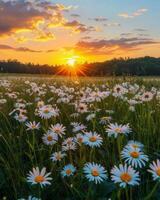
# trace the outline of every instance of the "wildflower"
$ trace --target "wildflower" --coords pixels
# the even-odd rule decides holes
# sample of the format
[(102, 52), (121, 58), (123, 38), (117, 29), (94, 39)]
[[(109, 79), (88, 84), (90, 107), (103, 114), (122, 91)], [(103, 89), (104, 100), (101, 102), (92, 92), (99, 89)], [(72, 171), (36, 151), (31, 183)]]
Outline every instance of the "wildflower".
[(144, 102), (147, 102), (152, 100), (154, 95), (152, 95), (154, 94), (150, 92), (146, 92), (141, 96), (141, 100)]
[(73, 137), (70, 137), (66, 139), (62, 144), (62, 149), (63, 151), (74, 150), (76, 149), (76, 145), (75, 140)]
[(131, 166), (127, 167), (126, 163), (124, 166), (121, 164), (120, 163), (119, 168), (116, 166), (115, 166), (112, 168), (111, 173), (112, 174), (111, 177), (112, 181), (114, 181), (114, 183), (119, 183), (120, 187), (126, 188), (125, 187), (128, 185), (134, 186), (135, 185), (139, 185), (140, 178), (139, 177), (139, 172), (136, 172)]
[(40, 123), (38, 121), (37, 125), (35, 121), (32, 122), (27, 122), (25, 125), (28, 127), (27, 130), (36, 130), (34, 129), (39, 130), (40, 126)]
[(144, 167), (146, 163), (144, 163), (148, 161), (148, 156), (144, 154), (141, 150), (142, 149), (136, 148), (134, 148), (130, 146), (127, 147), (125, 147), (123, 151), (121, 153), (122, 158), (126, 161), (125, 162), (133, 166), (134, 167), (140, 167), (140, 168)]
[(44, 143), (44, 144), (48, 145), (52, 145), (56, 143), (58, 141), (58, 137), (57, 134), (54, 133), (50, 131), (47, 132), (47, 133), (43, 135), (42, 139)]
[(99, 183), (103, 182), (106, 178), (107, 180), (107, 176), (105, 168), (99, 164), (93, 163), (86, 163), (83, 169), (84, 172), (87, 179), (91, 182), (95, 182), (96, 184)]
[(129, 124), (125, 125), (118, 125), (116, 122), (115, 124), (111, 123), (110, 123), (108, 127), (108, 129), (106, 129), (106, 133), (107, 132), (109, 137), (113, 136), (112, 135), (116, 138), (119, 136), (117, 135), (124, 135), (122, 134), (127, 135), (131, 132), (130, 126), (129, 128)]
[(66, 175), (68, 177), (74, 175), (74, 174), (76, 170), (76, 168), (71, 164), (67, 164), (69, 165), (64, 166), (63, 171), (62, 169), (61, 174), (64, 178)]
[(66, 128), (61, 124), (58, 123), (54, 125), (51, 125), (50, 130), (55, 133), (59, 136), (62, 137), (62, 135), (65, 135), (65, 132)]
[(88, 108), (87, 109), (87, 104), (83, 103), (79, 103), (81, 104), (76, 105), (76, 108), (77, 112), (82, 113), (83, 113), (87, 112)]
[(128, 141), (128, 142), (126, 146), (131, 146), (132, 148), (136, 148), (143, 149), (144, 145), (141, 143), (137, 141), (132, 140)]
[(152, 164), (150, 164), (150, 169), (147, 170), (152, 174), (153, 180), (160, 180), (160, 161), (158, 158), (157, 160), (152, 162)]
[(96, 113), (91, 113), (93, 114), (89, 114), (86, 118), (87, 121), (90, 121), (94, 119), (96, 115), (94, 114)]
[(102, 137), (98, 134), (95, 132), (91, 133), (93, 132), (87, 132), (86, 134), (85, 132), (84, 139), (84, 144), (85, 144), (91, 147), (97, 147), (101, 146), (102, 142)]
[(113, 118), (109, 116), (105, 116), (101, 118), (99, 123), (104, 125), (108, 124), (106, 123), (108, 122)]
[(66, 155), (66, 154), (60, 151), (58, 152), (56, 152), (52, 154), (51, 159), (53, 162), (57, 161), (61, 161)]
[(45, 105), (41, 107), (39, 107), (38, 113), (41, 118), (48, 119), (52, 117), (55, 117), (59, 115), (59, 110), (56, 108), (54, 108), (50, 105)]
[(86, 129), (86, 126), (80, 123), (76, 122), (72, 122), (71, 125), (73, 126), (73, 130), (74, 134), (76, 132), (82, 131)]
[(38, 167), (35, 168), (34, 167), (32, 171), (29, 171), (28, 177), (27, 178), (27, 182), (31, 183), (32, 185), (39, 184), (40, 184), (41, 187), (48, 185), (52, 184), (48, 181), (50, 181), (52, 180), (52, 178), (48, 176), (52, 173), (48, 172), (50, 173), (46, 173), (46, 169), (44, 166), (41, 171), (40, 171)]
[(21, 122), (25, 122), (27, 120), (27, 116), (23, 115), (25, 114), (19, 113), (21, 114), (17, 114), (13, 117), (18, 121)]
[(79, 133), (79, 134), (76, 135), (75, 140), (80, 146), (84, 141), (84, 135)]

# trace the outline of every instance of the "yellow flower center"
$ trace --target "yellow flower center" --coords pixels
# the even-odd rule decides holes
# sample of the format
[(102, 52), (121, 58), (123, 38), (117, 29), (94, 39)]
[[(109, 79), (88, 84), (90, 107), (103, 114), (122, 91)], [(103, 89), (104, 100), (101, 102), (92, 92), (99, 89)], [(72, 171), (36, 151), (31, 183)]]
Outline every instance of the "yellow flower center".
[(139, 156), (139, 152), (134, 151), (130, 153), (131, 157), (136, 158), (140, 157)]
[(45, 109), (44, 112), (46, 114), (48, 114), (49, 113), (49, 109)]
[(69, 169), (67, 169), (66, 172), (67, 175), (69, 175), (73, 172)]
[(130, 181), (131, 181), (132, 178), (131, 175), (130, 175), (127, 173), (123, 173), (123, 175), (122, 173), (120, 177), (122, 181), (128, 183)]
[(35, 125), (30, 126), (34, 129), (35, 127), (36, 129), (36, 125)]
[(35, 177), (35, 182), (40, 183), (44, 181), (44, 177), (40, 175), (39, 175)]
[(56, 133), (60, 133), (60, 128), (54, 128), (54, 130)]
[(93, 136), (89, 138), (89, 141), (92, 142), (96, 142), (97, 140), (96, 136)]
[(56, 158), (57, 160), (61, 160), (61, 155), (59, 154), (57, 154)]
[(53, 139), (54, 138), (50, 135), (46, 137), (48, 138), (47, 139), (48, 141), (52, 141)]
[(115, 128), (115, 132), (120, 133), (121, 133), (121, 128)]
[(92, 175), (96, 177), (99, 176), (99, 173), (97, 169), (93, 169), (91, 173)]
[(157, 175), (160, 176), (160, 169), (159, 167), (156, 171)]

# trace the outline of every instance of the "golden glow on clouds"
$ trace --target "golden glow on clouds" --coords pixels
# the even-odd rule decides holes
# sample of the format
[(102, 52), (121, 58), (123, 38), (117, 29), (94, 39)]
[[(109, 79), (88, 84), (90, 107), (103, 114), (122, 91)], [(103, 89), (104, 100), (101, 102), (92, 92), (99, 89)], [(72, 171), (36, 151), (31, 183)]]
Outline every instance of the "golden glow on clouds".
[[(150, 36), (145, 30), (138, 27), (140, 32), (134, 33), (133, 28), (129, 36), (125, 35), (121, 35), (125, 27), (120, 30), (121, 26), (121, 22), (117, 21), (113, 22), (119, 25), (114, 27), (114, 31), (107, 35), (112, 27), (107, 27), (107, 33), (106, 30), (106, 23), (109, 24), (113, 23), (112, 19), (111, 20), (106, 16), (90, 18), (89, 13), (83, 19), (83, 13), (79, 13), (78, 6), (58, 4), (53, 3), (52, 1), (46, 0), (46, 4), (36, 1), (25, 0), (26, 3), (21, 3), (17, 0), (14, 1), (18, 3), (5, 3), (5, 0), (0, 0), (0, 6), (1, 10), (0, 15), (0, 51), (1, 59), (16, 59), (25, 62), (30, 62), (44, 64), (67, 64), (71, 67), (81, 64), (87, 61), (90, 62), (102, 61), (114, 58), (115, 57), (125, 57), (129, 56), (134, 57), (149, 55), (152, 56), (159, 56), (159, 40)], [(141, 8), (132, 12), (117, 14), (118, 19), (128, 21), (122, 18), (131, 18), (130, 23), (143, 15), (146, 16), (150, 10), (145, 8)], [(118, 31), (119, 36), (113, 34)]]

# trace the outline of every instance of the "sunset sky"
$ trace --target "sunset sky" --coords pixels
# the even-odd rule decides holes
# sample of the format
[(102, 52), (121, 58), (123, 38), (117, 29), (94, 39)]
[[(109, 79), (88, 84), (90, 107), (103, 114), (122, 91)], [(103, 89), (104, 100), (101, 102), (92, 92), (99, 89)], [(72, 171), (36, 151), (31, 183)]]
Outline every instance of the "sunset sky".
[(67, 63), (67, 60), (72, 58), (81, 63), (86, 61), (90, 62), (107, 60), (116, 57), (136, 57), (148, 55), (151, 56), (160, 57), (160, 4), (160, 0), (74, 0), (60, 0), (56, 1), (52, 0), (0, 0), (0, 59), (16, 59), (23, 62), (30, 62), (44, 64), (63, 64)]

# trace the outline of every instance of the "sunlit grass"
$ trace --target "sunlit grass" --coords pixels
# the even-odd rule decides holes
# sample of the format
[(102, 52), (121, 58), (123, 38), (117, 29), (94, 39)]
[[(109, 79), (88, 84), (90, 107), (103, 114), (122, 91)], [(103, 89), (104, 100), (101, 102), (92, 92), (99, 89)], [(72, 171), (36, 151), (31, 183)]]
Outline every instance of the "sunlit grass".
[[(158, 199), (159, 185), (154, 189), (157, 181), (153, 181), (151, 174), (147, 170), (151, 161), (155, 160), (160, 158), (160, 139), (159, 135), (160, 119), (160, 105), (158, 95), (160, 83), (159, 79), (147, 78), (118, 78), (114, 77), (106, 78), (73, 78), (49, 76), (21, 76), (17, 75), (11, 76), (1, 75), (0, 100), (6, 99), (6, 103), (0, 103), (0, 174), (0, 198), (6, 197), (10, 199), (26, 198), (30, 195), (48, 200), (51, 199), (101, 199), (105, 198), (118, 199)], [(144, 146), (144, 152), (150, 159), (142, 169), (136, 169), (140, 174), (140, 185), (124, 189), (120, 188), (118, 184), (113, 183), (110, 172), (113, 166), (124, 162), (120, 155), (121, 152), (129, 140), (135, 140), (141, 142)], [(66, 151), (66, 157), (59, 162), (52, 162), (50, 158), (53, 152), (60, 151), (63, 141), (69, 137), (75, 137), (77, 133), (85, 134), (82, 130), (74, 134), (71, 122), (78, 122), (85, 125), (87, 131), (97, 132), (102, 137), (103, 141), (102, 146), (92, 148), (83, 144), (77, 147), (75, 151)], [(139, 103), (134, 107), (135, 111), (129, 110), (129, 105), (124, 98), (117, 98), (112, 95), (115, 85), (124, 83), (128, 81), (130, 89), (134, 84), (138, 84), (140, 88), (136, 93), (128, 92), (122, 96), (128, 99), (134, 99), (137, 93), (142, 94), (146, 91), (154, 91), (153, 87), (157, 88), (154, 97), (151, 101)], [(88, 162), (93, 162), (98, 163), (106, 168), (108, 179), (100, 184), (89, 183), (83, 172), (83, 167)], [(51, 185), (41, 188), (37, 185), (33, 186), (26, 181), (28, 172), (37, 166), (41, 169), (46, 167), (52, 178)], [(87, 102), (88, 111), (75, 116), (71, 114), (79, 112), (75, 106), (85, 94), (89, 94), (94, 91), (111, 91), (110, 95), (97, 101)], [(42, 138), (45, 132), (53, 125), (59, 123), (66, 127), (65, 134), (59, 138), (56, 144), (49, 146), (44, 144)], [(40, 129), (27, 131), (25, 123), (20, 123), (14, 118), (16, 111), (9, 115), (15, 108), (15, 103), (24, 103), (26, 112), (27, 121), (35, 121), (41, 125)], [(129, 124), (132, 131), (128, 136), (123, 135), (116, 138), (112, 137), (108, 137), (106, 129), (110, 122), (121, 124)], [(37, 104), (38, 101), (43, 101), (45, 105), (50, 104), (54, 107), (56, 105), (59, 110), (59, 116), (47, 119), (43, 119), (36, 114)], [(77, 167), (74, 176), (66, 178), (61, 176), (61, 172), (64, 166), (70, 163)], [(101, 117), (109, 117), (113, 118), (104, 125), (100, 123)], [(95, 113), (94, 118), (88, 121), (86, 119), (87, 115)], [(69, 102), (63, 102), (59, 100), (65, 97), (70, 98)], [(87, 93), (86, 88), (92, 90)], [(5, 80), (9, 81), (4, 84)]]

